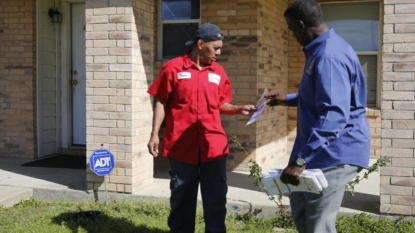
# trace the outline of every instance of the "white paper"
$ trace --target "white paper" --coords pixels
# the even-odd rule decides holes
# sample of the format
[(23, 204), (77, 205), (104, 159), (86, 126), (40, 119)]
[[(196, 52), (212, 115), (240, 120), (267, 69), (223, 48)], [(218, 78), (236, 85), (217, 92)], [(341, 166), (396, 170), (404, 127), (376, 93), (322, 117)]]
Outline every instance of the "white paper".
[(267, 88), (265, 88), (262, 95), (261, 96), (259, 100), (259, 104), (256, 111), (254, 113), (251, 117), (249, 121), (248, 121), (246, 125), (248, 125), (256, 121), (258, 121), (257, 120), (261, 114), (264, 108), (265, 104), (265, 95), (268, 93)]
[(298, 187), (290, 184), (284, 184), (280, 179), (283, 169), (271, 169), (268, 174), (263, 175), (262, 182), (265, 187), (270, 195), (277, 195), (279, 194), (286, 195), (292, 192), (309, 192), (319, 194), (322, 190), (328, 186), (327, 181), (324, 175), (320, 169), (307, 169), (300, 175), (299, 182), (300, 180)]

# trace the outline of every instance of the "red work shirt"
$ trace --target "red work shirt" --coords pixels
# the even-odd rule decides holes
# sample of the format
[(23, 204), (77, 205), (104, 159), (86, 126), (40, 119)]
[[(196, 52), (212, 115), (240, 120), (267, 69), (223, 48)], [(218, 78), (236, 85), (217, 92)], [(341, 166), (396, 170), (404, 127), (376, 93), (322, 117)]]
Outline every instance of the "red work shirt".
[(191, 61), (187, 55), (173, 59), (163, 65), (159, 75), (147, 92), (156, 98), (166, 106), (165, 111), (165, 117), (166, 127), (161, 152), (162, 156), (167, 156), (189, 164), (198, 164), (200, 154), (200, 161), (204, 163), (223, 157), (229, 154), (228, 141), (227, 137), (222, 127), (219, 108), (224, 103), (231, 102), (232, 98), (230, 82), (222, 66), (214, 62), (210, 66), (206, 66), (200, 69)]

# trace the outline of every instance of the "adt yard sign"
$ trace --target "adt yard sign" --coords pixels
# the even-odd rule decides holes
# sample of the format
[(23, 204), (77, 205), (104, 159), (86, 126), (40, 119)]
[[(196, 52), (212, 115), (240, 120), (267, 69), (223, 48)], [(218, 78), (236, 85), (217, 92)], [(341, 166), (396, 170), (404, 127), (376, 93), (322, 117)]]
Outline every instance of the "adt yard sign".
[(104, 176), (109, 175), (112, 171), (115, 165), (114, 162), (114, 157), (111, 152), (105, 149), (96, 149), (92, 154), (90, 158), (90, 169), (99, 176)]

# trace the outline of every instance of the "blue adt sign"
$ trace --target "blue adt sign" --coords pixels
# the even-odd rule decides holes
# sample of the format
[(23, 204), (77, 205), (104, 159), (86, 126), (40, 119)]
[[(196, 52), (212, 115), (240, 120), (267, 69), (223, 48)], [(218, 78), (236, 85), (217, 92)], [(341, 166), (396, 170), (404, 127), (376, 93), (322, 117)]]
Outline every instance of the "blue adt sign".
[(113, 154), (109, 151), (105, 149), (98, 149), (94, 151), (90, 157), (90, 169), (99, 176), (102, 176), (109, 175), (112, 171), (115, 166)]

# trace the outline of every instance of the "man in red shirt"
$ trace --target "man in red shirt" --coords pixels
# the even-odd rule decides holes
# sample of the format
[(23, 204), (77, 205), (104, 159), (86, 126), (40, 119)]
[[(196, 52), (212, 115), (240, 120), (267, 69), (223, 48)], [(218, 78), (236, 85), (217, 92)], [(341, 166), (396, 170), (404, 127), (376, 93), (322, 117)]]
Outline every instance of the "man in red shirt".
[(222, 128), (220, 114), (233, 114), (252, 115), (257, 108), (253, 105), (234, 105), (230, 103), (232, 99), (230, 82), (222, 66), (215, 62), (217, 57), (221, 54), (223, 35), (217, 25), (206, 23), (199, 27), (193, 40), (187, 42), (186, 45), (193, 46), (191, 51), (185, 55), (171, 60), (163, 65), (159, 75), (147, 92), (155, 98), (155, 104), (151, 137), (148, 146), (149, 152), (156, 158), (159, 154), (159, 130), (164, 118), (166, 123), (163, 142), (160, 154), (169, 158), (171, 180), (170, 184), (171, 194), (170, 200), (171, 210), (168, 221), (171, 232), (194, 232), (198, 187), (200, 183), (205, 223), (206, 227), (205, 232), (226, 232), (225, 220), (226, 214), (226, 196), (227, 192), (226, 175), (226, 158), (229, 153), (227, 136)]

